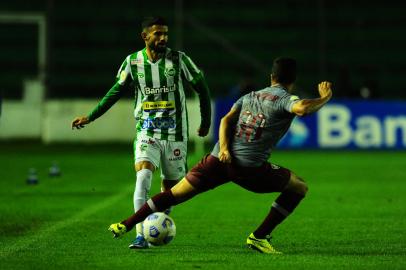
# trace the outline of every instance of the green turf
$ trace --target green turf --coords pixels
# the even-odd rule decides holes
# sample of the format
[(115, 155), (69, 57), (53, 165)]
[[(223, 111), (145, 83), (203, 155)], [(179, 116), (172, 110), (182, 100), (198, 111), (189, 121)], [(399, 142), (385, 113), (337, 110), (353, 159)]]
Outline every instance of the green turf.
[[(0, 269), (272, 269), (406, 269), (406, 152), (333, 152), (329, 151), (309, 152), (275, 152), (273, 161), (290, 168), (307, 181), (310, 188), (308, 196), (292, 215), (274, 233), (274, 246), (286, 254), (282, 256), (272, 256), (260, 254), (246, 248), (244, 242), (249, 233), (253, 231), (267, 213), (276, 194), (259, 195), (248, 192), (231, 183), (198, 197), (176, 208), (172, 215), (177, 225), (177, 235), (173, 242), (167, 246), (139, 251), (130, 250), (126, 247), (134, 235), (130, 233), (121, 240), (113, 240), (107, 229), (109, 224), (121, 220), (132, 212), (132, 195), (134, 183), (131, 145), (107, 146), (76, 145), (46, 146), (27, 144), (21, 145), (0, 143)], [(36, 186), (26, 186), (25, 181), (29, 167), (35, 167), (38, 171), (40, 183)], [(59, 178), (48, 178), (47, 169), (55, 159), (60, 165), (63, 175)], [(190, 157), (190, 166), (200, 157), (199, 153)], [(154, 192), (158, 191), (158, 174), (153, 181)]]

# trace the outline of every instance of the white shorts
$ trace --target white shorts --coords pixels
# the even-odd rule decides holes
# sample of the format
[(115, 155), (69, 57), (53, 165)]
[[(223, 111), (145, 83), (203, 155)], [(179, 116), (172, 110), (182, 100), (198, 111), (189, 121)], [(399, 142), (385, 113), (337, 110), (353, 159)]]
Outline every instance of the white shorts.
[(161, 178), (168, 180), (179, 180), (184, 177), (186, 173), (187, 151), (187, 141), (182, 141), (178, 142), (174, 141), (161, 140), (143, 135), (138, 135), (136, 140), (134, 142), (134, 151), (135, 163), (143, 161), (150, 161), (156, 168), (161, 167)]

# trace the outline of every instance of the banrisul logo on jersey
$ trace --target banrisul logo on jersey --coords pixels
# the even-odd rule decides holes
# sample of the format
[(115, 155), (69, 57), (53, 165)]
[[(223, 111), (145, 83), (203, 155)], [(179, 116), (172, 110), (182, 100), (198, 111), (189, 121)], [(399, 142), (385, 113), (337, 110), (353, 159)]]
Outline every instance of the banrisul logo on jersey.
[(325, 105), (318, 113), (301, 118), (297, 117), (293, 123), (289, 131), (278, 146), (285, 148), (323, 148), (346, 149), (406, 149), (406, 102), (370, 101), (340, 101), (334, 100)]
[(141, 124), (142, 129), (165, 129), (176, 128), (176, 124), (174, 119), (170, 117), (157, 117), (153, 118), (148, 118), (144, 120), (142, 120), (142, 126)]
[(144, 91), (145, 95), (152, 95), (165, 93), (174, 92), (176, 91), (176, 85), (171, 85), (173, 86), (165, 86), (153, 88), (148, 87), (144, 87)]

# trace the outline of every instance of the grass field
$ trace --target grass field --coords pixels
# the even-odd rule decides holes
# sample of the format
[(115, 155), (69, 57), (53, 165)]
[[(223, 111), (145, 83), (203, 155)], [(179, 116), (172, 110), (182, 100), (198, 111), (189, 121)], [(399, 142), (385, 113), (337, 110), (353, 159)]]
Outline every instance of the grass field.
[[(245, 238), (252, 232), (267, 213), (276, 194), (259, 195), (248, 192), (233, 184), (228, 184), (176, 207), (172, 215), (177, 225), (177, 235), (173, 242), (167, 246), (139, 251), (130, 250), (126, 247), (134, 235), (130, 233), (120, 240), (115, 240), (107, 230), (108, 224), (122, 220), (132, 212), (132, 196), (134, 185), (131, 145), (92, 146), (88, 145), (56, 146), (47, 147), (33, 144), (11, 144), (0, 143), (0, 269), (272, 269), (406, 269), (406, 152), (334, 152), (330, 151), (276, 152), (273, 157), (273, 162), (286, 166), (304, 178), (310, 184), (308, 196), (292, 215), (275, 231), (273, 241), (275, 247), (285, 253), (281, 256), (270, 256), (257, 253), (245, 247)], [(26, 185), (25, 181), (29, 167), (34, 167), (38, 170), (39, 182), (37, 186)], [(63, 175), (58, 178), (48, 178), (47, 169), (55, 159), (60, 165)], [(194, 164), (203, 153), (190, 155), (190, 165)], [(152, 190), (157, 193), (159, 180), (156, 173)]]

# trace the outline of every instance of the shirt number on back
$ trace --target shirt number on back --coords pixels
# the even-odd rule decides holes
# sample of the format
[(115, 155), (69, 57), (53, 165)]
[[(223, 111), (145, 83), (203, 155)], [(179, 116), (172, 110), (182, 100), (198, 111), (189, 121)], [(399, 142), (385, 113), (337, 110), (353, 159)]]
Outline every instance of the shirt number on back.
[(249, 110), (242, 112), (236, 133), (237, 138), (238, 137), (244, 137), (247, 142), (249, 142), (257, 140), (261, 138), (262, 132), (265, 125), (266, 120), (264, 114), (260, 113), (254, 116)]

